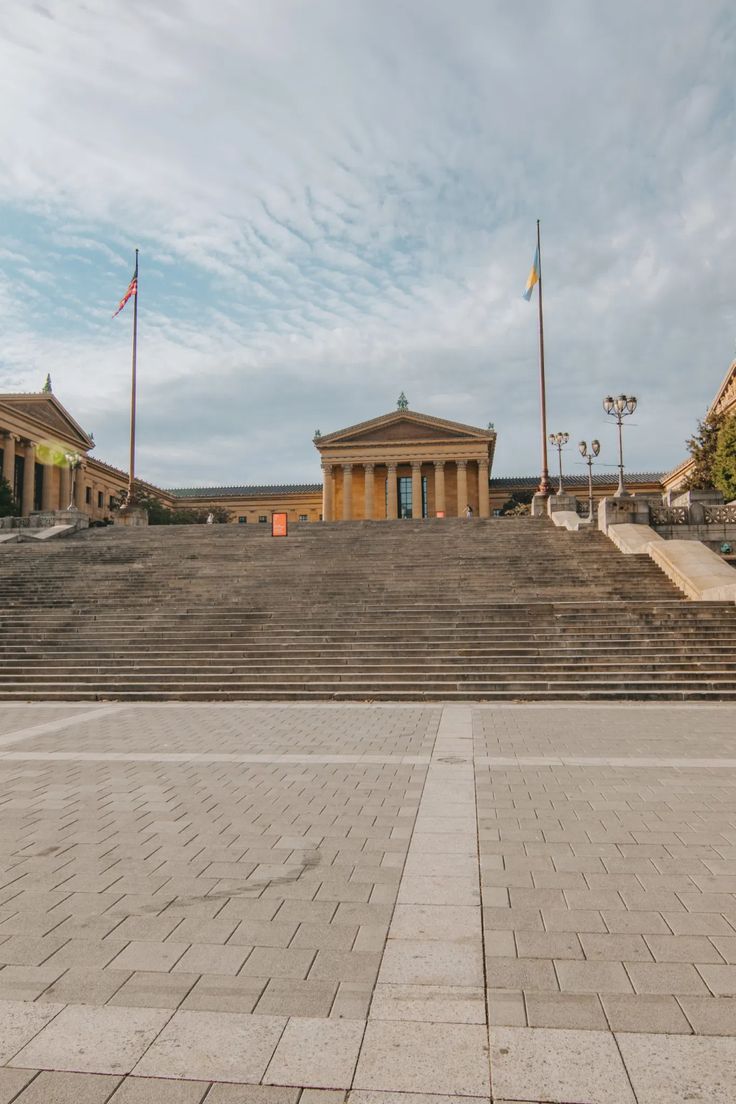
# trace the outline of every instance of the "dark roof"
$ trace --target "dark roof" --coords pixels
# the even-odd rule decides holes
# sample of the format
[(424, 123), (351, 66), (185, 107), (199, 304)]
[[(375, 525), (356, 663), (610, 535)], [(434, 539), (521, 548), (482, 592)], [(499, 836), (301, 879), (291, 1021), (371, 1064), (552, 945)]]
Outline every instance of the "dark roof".
[[(522, 489), (535, 488), (539, 483), (539, 475), (533, 476), (521, 476), (495, 477), (490, 480), (491, 489), (517, 488)], [(661, 472), (645, 473), (633, 473), (625, 472), (625, 481), (632, 483), (655, 483), (662, 482), (666, 473)], [(588, 486), (588, 477), (586, 473), (563, 473), (563, 486)], [(594, 485), (612, 485), (617, 483), (618, 476), (614, 470), (608, 473), (594, 473), (592, 479)], [(550, 471), (550, 477), (553, 483), (557, 483), (557, 475)]]
[(165, 492), (177, 498), (202, 498), (215, 499), (227, 497), (260, 497), (266, 495), (280, 495), (322, 492), (322, 483), (312, 483), (308, 484), (262, 485), (259, 486), (245, 485), (218, 487), (168, 488)]

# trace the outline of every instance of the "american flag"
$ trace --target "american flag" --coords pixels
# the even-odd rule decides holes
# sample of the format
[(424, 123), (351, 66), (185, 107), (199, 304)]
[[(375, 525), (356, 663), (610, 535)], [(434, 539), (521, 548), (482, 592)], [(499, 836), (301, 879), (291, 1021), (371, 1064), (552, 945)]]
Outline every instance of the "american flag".
[(125, 293), (112, 317), (116, 317), (122, 310), (131, 297), (137, 294), (137, 272), (132, 278)]

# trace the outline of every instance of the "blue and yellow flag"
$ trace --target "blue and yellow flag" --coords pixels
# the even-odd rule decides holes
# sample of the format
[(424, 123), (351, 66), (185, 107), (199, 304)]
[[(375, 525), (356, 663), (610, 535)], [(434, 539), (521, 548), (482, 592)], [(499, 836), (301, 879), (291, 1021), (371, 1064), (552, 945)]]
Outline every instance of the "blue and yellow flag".
[(528, 302), (531, 298), (534, 286), (539, 283), (540, 277), (539, 252), (538, 245), (535, 254), (534, 259), (523, 296)]

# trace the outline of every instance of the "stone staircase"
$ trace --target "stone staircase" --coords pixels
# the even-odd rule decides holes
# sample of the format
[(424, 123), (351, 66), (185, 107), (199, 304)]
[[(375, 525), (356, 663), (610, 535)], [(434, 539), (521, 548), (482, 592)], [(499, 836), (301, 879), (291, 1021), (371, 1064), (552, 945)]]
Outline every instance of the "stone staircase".
[(387, 700), (736, 699), (736, 605), (687, 602), (647, 557), (623, 556), (598, 532), (556, 529), (545, 519), (505, 519), (362, 522), (294, 526), (286, 539), (274, 539), (266, 526), (163, 527), (90, 530), (56, 546), (14, 545), (0, 550), (0, 700), (281, 700), (328, 699)]

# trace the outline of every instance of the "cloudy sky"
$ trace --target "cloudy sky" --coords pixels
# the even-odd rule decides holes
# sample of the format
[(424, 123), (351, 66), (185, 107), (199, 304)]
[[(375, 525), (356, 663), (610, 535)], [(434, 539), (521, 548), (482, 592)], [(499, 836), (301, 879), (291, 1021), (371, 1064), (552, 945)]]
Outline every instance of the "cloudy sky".
[(536, 217), (542, 220), (549, 428), (603, 441), (601, 460), (615, 463), (614, 429), (599, 405), (605, 393), (634, 392), (641, 403), (626, 432), (626, 465), (637, 471), (670, 468), (683, 457), (685, 439), (711, 400), (733, 356), (736, 338), (734, 196), (736, 10), (730, 0), (554, 0), (104, 0), (3, 0), (0, 20), (0, 391), (39, 390), (48, 371), (57, 396), (95, 437), (100, 458), (126, 466), (132, 310), (110, 319), (132, 273), (134, 247), (141, 247), (139, 351), (139, 471), (162, 486), (318, 480), (312, 437), (392, 410), (403, 388), (413, 409), (498, 430), (495, 474), (538, 473), (536, 305), (520, 298), (533, 255)]

